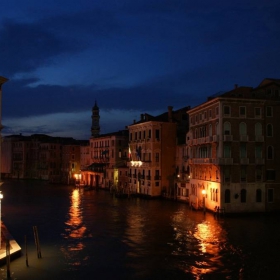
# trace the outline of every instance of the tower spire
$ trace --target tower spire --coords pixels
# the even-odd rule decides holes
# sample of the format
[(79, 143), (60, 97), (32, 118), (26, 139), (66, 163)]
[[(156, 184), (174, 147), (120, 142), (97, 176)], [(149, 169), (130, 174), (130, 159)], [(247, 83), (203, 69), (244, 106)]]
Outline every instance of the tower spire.
[(99, 108), (97, 104), (97, 102), (95, 99), (95, 103), (93, 107), (92, 108), (92, 117), (91, 115), (92, 121), (91, 132), (91, 136), (94, 137), (98, 136), (100, 133), (100, 128), (99, 121), (100, 117), (99, 112)]

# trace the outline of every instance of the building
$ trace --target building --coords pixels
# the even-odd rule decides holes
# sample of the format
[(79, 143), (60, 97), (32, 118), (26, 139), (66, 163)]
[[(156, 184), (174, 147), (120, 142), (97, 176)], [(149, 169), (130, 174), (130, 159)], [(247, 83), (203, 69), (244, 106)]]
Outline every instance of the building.
[(264, 79), (257, 88), (236, 86), (233, 90), (211, 97), (205, 102), (189, 111), (190, 127), (187, 138), (190, 172), (190, 201), (194, 208), (207, 208), (211, 210), (218, 208), (232, 213), (243, 212), (259, 212), (280, 210), (280, 179), (278, 175), (280, 171), (279, 145), (280, 133), (277, 122), (280, 116), (280, 80), (274, 79)]
[(147, 114), (141, 114), (140, 121), (134, 123), (128, 126), (129, 132), (129, 153), (130, 161), (128, 162), (129, 170), (129, 186), (131, 193), (134, 193), (151, 197), (157, 197), (161, 196), (174, 197), (176, 192), (174, 182), (176, 178), (176, 146), (180, 141), (184, 142), (187, 129), (188, 129), (188, 118), (187, 111), (190, 107), (187, 107), (174, 111), (172, 106), (168, 106), (168, 112), (155, 116)]
[(128, 130), (121, 130), (121, 131), (105, 134), (98, 135), (91, 137), (89, 141), (90, 164), (82, 169), (82, 181), (87, 185), (95, 188), (112, 189), (120, 189), (126, 188), (126, 179), (123, 178), (127, 171), (127, 167), (126, 163), (128, 159)]
[(28, 179), (39, 179), (46, 180), (52, 183), (73, 183), (75, 180), (75, 174), (80, 174), (80, 163), (81, 147), (85, 145), (89, 141), (76, 140), (72, 138), (64, 137), (53, 137), (42, 134), (34, 134), (30, 136), (24, 136), (20, 134), (18, 135), (12, 135), (4, 137), (1, 144), (2, 148), (1, 158), (2, 170), (2, 175), (7, 178)]

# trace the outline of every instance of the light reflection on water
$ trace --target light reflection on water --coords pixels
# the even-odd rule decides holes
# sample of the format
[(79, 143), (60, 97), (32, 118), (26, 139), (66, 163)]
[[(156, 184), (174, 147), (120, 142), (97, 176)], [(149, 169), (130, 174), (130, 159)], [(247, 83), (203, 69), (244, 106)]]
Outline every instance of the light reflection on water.
[[(94, 276), (95, 279), (234, 279), (270, 279), (276, 279), (275, 274), (277, 270), (277, 260), (273, 257), (279, 253), (280, 243), (279, 239), (280, 229), (275, 218), (260, 217), (256, 218), (231, 218), (217, 219), (210, 213), (191, 211), (186, 204), (163, 200), (123, 199), (113, 198), (109, 193), (101, 191), (84, 192), (64, 186), (42, 186), (38, 187), (28, 186), (21, 187), (18, 182), (15, 186), (4, 187), (5, 198), (3, 202), (4, 221), (17, 239), (21, 240), (26, 228), (32, 228), (32, 225), (38, 225), (43, 251), (43, 258), (40, 262), (40, 268), (56, 268), (51, 270), (52, 276), (60, 272), (72, 276), (68, 279), (87, 279)], [(19, 275), (23, 275), (25, 268), (23, 264)], [(32, 231), (27, 239), (32, 240)], [(17, 209), (22, 209), (20, 217)]]

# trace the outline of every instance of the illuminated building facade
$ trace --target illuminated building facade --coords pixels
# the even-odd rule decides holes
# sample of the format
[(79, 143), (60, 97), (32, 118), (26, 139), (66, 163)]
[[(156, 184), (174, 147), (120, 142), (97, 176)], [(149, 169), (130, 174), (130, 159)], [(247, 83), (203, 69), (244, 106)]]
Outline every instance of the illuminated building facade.
[(128, 130), (122, 130), (120, 131), (106, 134), (102, 134), (91, 138), (89, 142), (90, 142), (89, 150), (90, 156), (90, 165), (82, 169), (82, 179), (85, 184), (97, 188), (116, 189), (123, 188), (127, 188), (126, 180), (123, 179), (123, 175), (127, 173), (127, 168), (126, 164), (128, 157)]
[[(280, 173), (279, 141), (280, 133), (277, 122), (280, 117), (280, 80), (266, 79), (257, 88), (245, 87), (237, 87), (233, 90), (219, 95), (210, 97), (207, 102), (189, 110), (190, 128), (187, 138), (190, 170), (190, 201), (195, 208), (202, 208), (204, 200), (206, 208), (213, 210), (216, 206), (228, 212), (259, 212), (280, 210), (280, 177), (275, 175)], [(203, 198), (203, 189), (206, 193)]]
[(155, 117), (148, 114), (141, 114), (141, 118), (139, 122), (134, 121), (134, 123), (128, 126), (129, 134), (129, 163), (128, 161), (129, 170), (128, 174), (129, 178), (129, 184), (130, 192), (133, 193), (154, 197), (164, 196), (173, 197), (176, 192), (174, 184), (176, 173), (176, 161), (175, 157), (176, 151), (176, 146), (182, 135), (184, 140), (188, 124), (188, 120), (187, 111), (190, 107), (186, 107), (176, 111), (173, 111), (170, 105), (167, 112)]

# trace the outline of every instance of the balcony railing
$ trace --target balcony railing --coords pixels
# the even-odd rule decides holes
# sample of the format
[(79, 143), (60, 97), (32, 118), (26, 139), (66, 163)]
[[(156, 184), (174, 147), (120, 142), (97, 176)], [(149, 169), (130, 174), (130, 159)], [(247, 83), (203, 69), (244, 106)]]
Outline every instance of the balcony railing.
[(154, 176), (154, 180), (161, 180), (161, 176), (157, 175), (158, 176)]
[(224, 135), (224, 141), (227, 142), (231, 142), (233, 140), (233, 136), (231, 135)]
[(265, 161), (264, 158), (256, 158), (255, 160), (255, 164), (259, 165), (263, 165)]
[(258, 142), (264, 142), (264, 136), (262, 135), (255, 135), (255, 141)]
[(244, 165), (245, 163), (246, 165), (249, 164), (249, 158), (240, 158), (240, 164)]
[(240, 135), (240, 141), (243, 142), (248, 142), (248, 135)]

